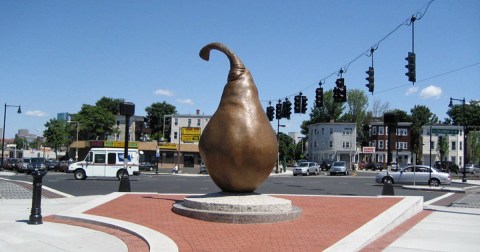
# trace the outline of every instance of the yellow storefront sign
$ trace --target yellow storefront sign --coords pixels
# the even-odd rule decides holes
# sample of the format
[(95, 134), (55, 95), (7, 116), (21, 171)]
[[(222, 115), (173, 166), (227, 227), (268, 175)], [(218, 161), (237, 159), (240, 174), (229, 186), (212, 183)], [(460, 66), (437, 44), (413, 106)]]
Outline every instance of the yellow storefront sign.
[(182, 130), (182, 135), (200, 135), (201, 133), (201, 128), (199, 127), (183, 127), (181, 128)]
[(160, 143), (160, 149), (171, 149), (175, 150), (177, 149), (177, 145), (173, 143)]
[[(119, 148), (123, 148), (125, 147), (125, 143), (122, 141), (104, 141), (104, 147)], [(138, 148), (138, 142), (129, 142), (128, 145), (129, 148)]]
[(182, 135), (182, 141), (187, 142), (192, 142), (199, 141), (200, 137), (200, 135)]

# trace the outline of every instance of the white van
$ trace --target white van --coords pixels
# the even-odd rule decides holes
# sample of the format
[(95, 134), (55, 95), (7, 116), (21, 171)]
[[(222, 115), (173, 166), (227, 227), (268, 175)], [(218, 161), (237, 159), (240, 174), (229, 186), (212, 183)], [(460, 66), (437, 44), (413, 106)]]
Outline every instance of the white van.
[[(124, 163), (124, 149), (118, 148), (92, 148), (84, 160), (79, 162), (73, 163), (69, 165), (68, 172), (73, 173), (76, 180), (84, 180), (89, 176), (112, 177), (116, 177), (120, 179), (123, 173)], [(127, 166), (128, 175), (139, 175), (139, 153), (138, 149), (128, 149)]]

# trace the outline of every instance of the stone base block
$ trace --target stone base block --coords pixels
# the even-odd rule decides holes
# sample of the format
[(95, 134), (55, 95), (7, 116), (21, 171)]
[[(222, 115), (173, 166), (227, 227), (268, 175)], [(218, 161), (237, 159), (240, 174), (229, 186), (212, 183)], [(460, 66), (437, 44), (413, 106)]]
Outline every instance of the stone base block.
[(190, 196), (185, 198), (183, 202), (177, 203), (173, 205), (172, 211), (180, 215), (188, 217), (212, 222), (233, 223), (241, 224), (254, 223), (270, 223), (294, 220), (299, 217), (301, 213), (301, 209), (292, 205), (290, 200), (278, 198), (260, 194), (252, 193), (230, 193), (220, 192), (211, 194)]

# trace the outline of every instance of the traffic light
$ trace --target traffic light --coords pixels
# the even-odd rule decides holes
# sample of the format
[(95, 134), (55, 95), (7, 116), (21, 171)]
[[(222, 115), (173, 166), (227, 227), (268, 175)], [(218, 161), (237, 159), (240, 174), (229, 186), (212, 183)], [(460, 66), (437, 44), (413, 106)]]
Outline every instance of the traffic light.
[(272, 121), (274, 117), (274, 110), (275, 110), (273, 106), (268, 106), (266, 110), (267, 118), (268, 116), (269, 121)]
[(369, 67), (368, 71), (365, 72), (369, 75), (368, 76), (366, 79), (368, 81), (368, 85), (367, 83), (366, 86), (371, 93), (373, 94), (374, 90), (374, 69), (373, 67)]
[(302, 100), (301, 98), (301, 113), (305, 114), (307, 109), (307, 104), (308, 98), (305, 97), (307, 96), (301, 96)]
[(411, 82), (416, 82), (416, 75), (415, 58), (416, 58), (415, 53), (411, 52), (408, 52), (408, 56), (409, 57), (405, 58), (408, 62), (408, 64), (404, 66), (408, 69), (408, 72), (404, 74), (407, 76), (408, 76), (408, 80)]
[(300, 95), (296, 95), (294, 98), (294, 113), (300, 113), (301, 111), (301, 97)]
[(278, 120), (280, 120), (282, 117), (282, 104), (280, 100), (279, 103), (276, 104), (276, 117), (274, 117)]
[(282, 118), (286, 118), (286, 119), (290, 120), (291, 110), (291, 102), (286, 98), (284, 102), (283, 101), (283, 105)]
[(316, 89), (316, 94), (315, 99), (316, 97), (315, 103), (317, 108), (319, 107), (323, 107), (323, 87), (322, 89), (321, 87)]
[(334, 102), (346, 102), (347, 100), (346, 91), (346, 87), (344, 84), (344, 78), (340, 78), (335, 81), (337, 87), (335, 88), (334, 89)]

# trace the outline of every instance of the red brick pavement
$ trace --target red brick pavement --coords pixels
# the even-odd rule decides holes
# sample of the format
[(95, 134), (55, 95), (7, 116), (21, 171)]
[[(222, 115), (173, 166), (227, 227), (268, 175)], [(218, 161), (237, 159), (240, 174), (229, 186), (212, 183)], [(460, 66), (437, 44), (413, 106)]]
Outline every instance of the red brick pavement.
[(302, 208), (302, 215), (296, 220), (287, 222), (266, 224), (232, 224), (209, 222), (193, 219), (177, 215), (171, 211), (173, 202), (184, 199), (185, 195), (155, 195), (127, 194), (84, 213), (118, 219), (142, 225), (158, 231), (170, 237), (177, 245), (181, 251), (321, 251), (326, 249), (354, 231), (403, 199), (402, 198), (348, 197), (304, 196), (274, 196), (291, 200), (293, 205)]

